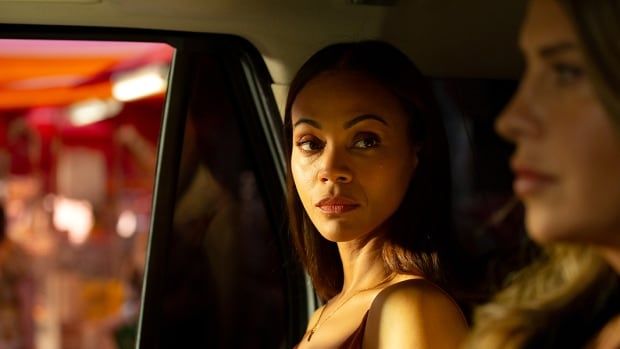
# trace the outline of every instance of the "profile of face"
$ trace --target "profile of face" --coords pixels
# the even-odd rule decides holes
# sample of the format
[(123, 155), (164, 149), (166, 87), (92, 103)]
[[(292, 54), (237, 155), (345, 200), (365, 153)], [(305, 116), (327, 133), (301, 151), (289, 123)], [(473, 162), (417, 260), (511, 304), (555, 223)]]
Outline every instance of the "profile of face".
[(328, 240), (336, 242), (349, 241), (366, 237), (372, 233), (379, 233), (400, 205), (417, 165), (417, 149), (409, 133), (409, 117), (397, 97), (379, 83), (359, 73), (345, 70), (335, 70), (321, 73), (306, 84), (294, 100), (291, 111), (293, 130), (292, 138), (291, 171), (296, 189), (306, 212), (320, 234)]
[(496, 123), (496, 128), (503, 137), (515, 143), (516, 149), (510, 163), (515, 175), (514, 190), (526, 207), (526, 223), (530, 236), (541, 244), (560, 241), (599, 244), (620, 244), (620, 132), (600, 100), (591, 81), (585, 59), (575, 27), (564, 10), (556, 0), (531, 0), (521, 33), (520, 45), (526, 60), (527, 68), (516, 95)]

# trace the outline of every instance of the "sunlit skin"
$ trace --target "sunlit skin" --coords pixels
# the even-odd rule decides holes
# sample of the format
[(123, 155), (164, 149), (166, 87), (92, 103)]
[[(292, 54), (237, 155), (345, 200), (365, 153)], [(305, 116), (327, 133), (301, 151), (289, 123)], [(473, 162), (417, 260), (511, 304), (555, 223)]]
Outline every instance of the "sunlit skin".
[(291, 159), (291, 171), (298, 194), (309, 217), (321, 235), (337, 244), (344, 275), (342, 291), (311, 316), (306, 333), (298, 345), (298, 349), (338, 347), (359, 327), (366, 311), (368, 316), (363, 339), (364, 348), (410, 348), (429, 349), (456, 348), (466, 333), (466, 324), (458, 307), (443, 291), (416, 275), (387, 274), (382, 260), (379, 236), (390, 230), (389, 220), (401, 203), (416, 169), (418, 146), (408, 132), (409, 118), (398, 99), (380, 84), (361, 74), (349, 71), (327, 71), (310, 80), (297, 96), (292, 106), (293, 148)]
[(521, 33), (520, 46), (527, 62), (527, 67), (518, 92), (496, 123), (497, 130), (504, 138), (515, 143), (516, 149), (510, 163), (515, 173), (514, 191), (526, 206), (526, 223), (530, 236), (540, 243), (565, 242), (589, 243), (598, 246), (608, 260), (620, 270), (620, 264), (616, 264), (620, 249), (620, 130), (603, 106), (590, 79), (583, 52), (574, 27), (564, 11), (555, 0), (537, 0), (531, 2)]
[(322, 235), (330, 241), (341, 242), (364, 238), (368, 234), (384, 228), (384, 224), (400, 205), (417, 163), (416, 148), (408, 132), (408, 117), (397, 98), (380, 85), (358, 73), (348, 72), (326, 72), (309, 82), (296, 98), (292, 110), (293, 136), (293, 148), (291, 160), (292, 175), (302, 203), (311, 220)]

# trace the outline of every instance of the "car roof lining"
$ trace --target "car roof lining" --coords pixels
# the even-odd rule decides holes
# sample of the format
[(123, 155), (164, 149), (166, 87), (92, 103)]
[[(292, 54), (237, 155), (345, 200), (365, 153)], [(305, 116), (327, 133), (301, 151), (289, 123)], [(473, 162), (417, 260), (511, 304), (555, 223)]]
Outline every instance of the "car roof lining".
[(399, 0), (395, 6), (356, 5), (347, 0), (263, 0), (259, 1), (229, 0), (27, 0), (14, 1), (0, 0), (0, 23), (87, 26), (129, 28), (143, 28), (197, 32), (234, 34), (245, 38), (258, 48), (263, 55), (274, 81), (280, 84), (287, 84), (298, 67), (314, 52), (329, 43), (367, 39), (383, 39), (396, 45), (408, 54), (426, 75), (438, 77), (489, 78), (516, 78), (523, 66), (516, 45), (516, 38), (525, 3), (520, 0), (473, 0), (467, 1), (445, 0)]

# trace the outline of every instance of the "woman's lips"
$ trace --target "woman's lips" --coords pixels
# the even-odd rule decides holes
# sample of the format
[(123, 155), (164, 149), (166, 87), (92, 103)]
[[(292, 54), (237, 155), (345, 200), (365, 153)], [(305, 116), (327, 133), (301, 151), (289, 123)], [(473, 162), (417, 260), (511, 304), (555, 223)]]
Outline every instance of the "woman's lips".
[(331, 214), (342, 214), (353, 210), (360, 206), (356, 201), (351, 199), (343, 197), (330, 197), (320, 200), (315, 206), (318, 208), (324, 213)]
[(523, 167), (514, 168), (515, 175), (515, 179), (513, 183), (513, 190), (518, 196), (523, 197), (534, 194), (543, 190), (550, 185), (555, 183), (556, 179), (552, 176), (538, 171)]

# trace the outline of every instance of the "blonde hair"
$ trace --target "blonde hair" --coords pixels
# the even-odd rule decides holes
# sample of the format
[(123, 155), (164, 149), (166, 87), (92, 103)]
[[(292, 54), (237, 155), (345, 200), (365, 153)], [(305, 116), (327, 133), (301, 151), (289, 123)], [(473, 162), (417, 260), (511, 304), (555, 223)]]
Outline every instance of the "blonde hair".
[[(569, 341), (573, 347), (579, 341), (583, 342), (588, 340), (592, 333), (562, 333), (562, 321), (571, 319), (576, 315), (580, 316), (583, 323), (591, 322), (594, 332), (598, 324), (596, 319), (618, 288), (617, 278), (614, 271), (607, 264), (591, 247), (579, 246), (556, 245), (547, 249), (539, 260), (516, 274), (509, 280), (510, 286), (496, 295), (493, 301), (477, 309), (474, 316), (475, 326), (465, 348), (523, 348), (533, 344), (537, 347), (560, 347), (560, 341)], [(583, 330), (583, 326), (576, 326), (578, 330)], [(563, 337), (554, 336), (554, 332)], [(542, 340), (542, 336), (549, 337)]]
[[(474, 315), (475, 326), (466, 344), (465, 348), (507, 348), (582, 347), (620, 307), (620, 289), (618, 276), (592, 248), (584, 245), (556, 245), (547, 248), (541, 259), (514, 275), (508, 282), (509, 286), (495, 296), (492, 302), (477, 309)], [(573, 22), (581, 42), (588, 66), (588, 74), (602, 103), (613, 120), (620, 126), (620, 39), (620, 0), (557, 0)]]

